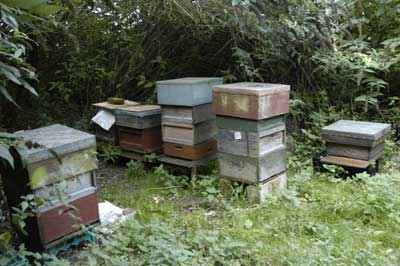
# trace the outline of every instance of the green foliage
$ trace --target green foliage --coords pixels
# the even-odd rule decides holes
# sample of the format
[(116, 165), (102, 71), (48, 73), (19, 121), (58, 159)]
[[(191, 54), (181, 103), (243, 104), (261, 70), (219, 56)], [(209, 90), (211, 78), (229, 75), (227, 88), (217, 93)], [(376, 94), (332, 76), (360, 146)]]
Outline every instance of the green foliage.
[(112, 144), (105, 144), (101, 146), (100, 145), (100, 150), (99, 157), (107, 162), (110, 162), (115, 163), (118, 158), (121, 154), (121, 149), (118, 147)]
[(142, 162), (134, 160), (132, 160), (126, 164), (127, 168), (127, 173), (126, 173), (128, 177), (138, 178), (142, 178), (146, 176), (146, 171), (144, 170), (144, 166)]

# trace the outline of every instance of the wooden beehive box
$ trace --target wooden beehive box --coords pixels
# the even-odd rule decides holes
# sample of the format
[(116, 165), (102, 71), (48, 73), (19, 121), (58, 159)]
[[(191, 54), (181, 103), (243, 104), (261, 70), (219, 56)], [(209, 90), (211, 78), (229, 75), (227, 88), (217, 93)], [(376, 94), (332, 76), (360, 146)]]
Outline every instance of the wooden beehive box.
[(256, 158), (260, 157), (285, 144), (285, 120), (283, 115), (269, 119), (261, 120), (249, 120), (226, 117), (217, 117), (218, 133), (218, 151), (238, 155)]
[(116, 125), (122, 127), (138, 129), (143, 129), (155, 127), (161, 127), (161, 115), (160, 106), (156, 105), (139, 105), (137, 106), (131, 106), (119, 108), (115, 110), (116, 121)]
[[(107, 130), (103, 129), (103, 128), (96, 124), (95, 123), (95, 127), (96, 137), (98, 140), (112, 143), (116, 145), (118, 144), (118, 133), (116, 128), (114, 124), (109, 130)], [(116, 109), (125, 107), (132, 106), (140, 105), (140, 103), (132, 101), (126, 100), (125, 99), (125, 103), (122, 105), (111, 104), (107, 102), (103, 102), (92, 104), (93, 106), (98, 108), (100, 110), (104, 110), (110, 112), (114, 114)]]
[(285, 171), (286, 167), (286, 148), (282, 146), (259, 158), (254, 158), (226, 153), (218, 152), (218, 157), (220, 172), (220, 177), (249, 184), (257, 184), (266, 180), (273, 176)]
[(162, 122), (182, 123), (195, 124), (209, 120), (215, 119), (215, 115), (212, 110), (212, 106), (211, 103), (204, 104), (191, 107), (179, 106), (162, 106)]
[(118, 130), (119, 142), (120, 147), (124, 150), (135, 152), (144, 153), (150, 153), (158, 151), (162, 149), (162, 138), (161, 127), (155, 127), (142, 129), (138, 129), (123, 127), (118, 126)]
[(215, 120), (210, 120), (195, 124), (180, 123), (166, 122), (163, 121), (162, 126), (162, 133), (163, 141), (173, 143), (187, 145), (196, 145), (215, 137), (217, 131), (216, 128)]
[(213, 86), (213, 110), (217, 115), (243, 118), (247, 119), (260, 120), (284, 114), (289, 112), (289, 106), (290, 86), (288, 85), (261, 83), (237, 83)]
[[(49, 204), (40, 206), (36, 216), (27, 219), (26, 225), (27, 236), (17, 230), (28, 247), (33, 250), (42, 250), (53, 246), (72, 233), (78, 230), (77, 224), (91, 225), (98, 222), (99, 218), (94, 171), (97, 167), (96, 150), (96, 141), (94, 136), (77, 130), (60, 125), (55, 125), (47, 127), (16, 133), (20, 137), (27, 141), (37, 144), (36, 147), (23, 151), (21, 157), (15, 150), (12, 152), (15, 163), (15, 168), (1, 166), (0, 170), (8, 203), (11, 211), (13, 207), (17, 207), (21, 201), (21, 197), (30, 194), (43, 198)], [(57, 196), (56, 189), (65, 182), (66, 186), (60, 198)], [(71, 213), (81, 217), (80, 221), (75, 220), (71, 217)], [(75, 206), (76, 210), (65, 207), (66, 203)]]
[(193, 146), (191, 145), (185, 145), (173, 143), (163, 143), (164, 154), (170, 156), (183, 159), (190, 160), (199, 160), (202, 158), (209, 156), (216, 153), (217, 149), (217, 142), (214, 138), (204, 142)]
[(212, 102), (212, 95), (211, 91), (213, 86), (223, 83), (223, 78), (203, 77), (188, 77), (186, 78), (182, 78), (169, 80), (159, 81), (157, 83), (157, 90), (158, 104), (162, 105), (185, 106), (195, 106)]
[(378, 158), (383, 152), (385, 139), (390, 135), (391, 128), (390, 124), (345, 120), (340, 120), (326, 127), (321, 130), (322, 139), (326, 142), (327, 154), (329, 155), (343, 157), (369, 161)]

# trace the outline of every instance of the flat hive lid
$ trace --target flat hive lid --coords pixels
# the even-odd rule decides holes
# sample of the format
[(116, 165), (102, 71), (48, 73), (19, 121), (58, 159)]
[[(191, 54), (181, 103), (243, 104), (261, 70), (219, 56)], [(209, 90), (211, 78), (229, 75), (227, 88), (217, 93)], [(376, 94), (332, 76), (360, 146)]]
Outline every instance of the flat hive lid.
[(352, 138), (356, 138), (372, 140), (377, 140), (383, 137), (388, 134), (391, 130), (391, 124), (368, 122), (360, 121), (344, 120), (340, 120), (322, 129), (321, 132), (324, 135), (332, 135)]
[(234, 94), (255, 95), (260, 96), (276, 94), (284, 92), (290, 92), (290, 86), (282, 84), (263, 83), (247, 82), (240, 82), (242, 83), (237, 83), (218, 85), (214, 86), (213, 91), (218, 93), (221, 92)]
[(111, 104), (107, 102), (103, 102), (92, 104), (94, 106), (100, 108), (102, 108), (110, 110), (114, 110), (120, 108), (129, 106), (133, 106), (140, 105), (140, 103), (138, 102), (127, 100), (126, 99), (123, 105), (121, 105)]
[(128, 115), (141, 117), (155, 115), (160, 115), (161, 113), (161, 109), (159, 105), (140, 105), (136, 106), (129, 106), (116, 109), (116, 114), (123, 114)]
[(32, 141), (33, 143), (37, 143), (44, 147), (33, 148), (26, 150), (23, 156), (27, 163), (32, 163), (56, 157), (48, 150), (54, 151), (59, 156), (96, 146), (96, 141), (95, 136), (60, 124), (57, 124), (32, 130), (18, 132), (14, 133), (26, 141)]
[(223, 82), (223, 78), (221, 77), (184, 77), (186, 78), (171, 79), (169, 80), (157, 81), (157, 85), (189, 85), (205, 83), (214, 82)]

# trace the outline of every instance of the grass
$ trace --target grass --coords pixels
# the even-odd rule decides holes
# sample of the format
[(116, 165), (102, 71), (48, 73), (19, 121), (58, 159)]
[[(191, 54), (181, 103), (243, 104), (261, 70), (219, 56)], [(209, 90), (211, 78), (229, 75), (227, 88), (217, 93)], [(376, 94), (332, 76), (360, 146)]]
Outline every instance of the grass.
[(82, 255), (82, 260), (86, 262), (88, 258), (93, 265), (345, 265), (399, 265), (400, 259), (400, 173), (392, 170), (390, 174), (384, 173), (372, 177), (362, 174), (352, 180), (335, 179), (331, 174), (314, 175), (309, 164), (305, 163), (300, 167), (289, 168), (289, 189), (281, 194), (270, 197), (264, 204), (249, 205), (239, 193), (230, 198), (220, 197), (217, 188), (218, 176), (212, 174), (189, 181), (183, 177), (175, 177), (160, 169), (138, 177), (133, 175), (134, 171), (129, 174), (114, 180), (100, 192), (100, 197), (117, 205), (134, 209), (137, 213), (136, 218), (128, 222), (112, 236), (105, 237), (102, 247), (92, 246)]

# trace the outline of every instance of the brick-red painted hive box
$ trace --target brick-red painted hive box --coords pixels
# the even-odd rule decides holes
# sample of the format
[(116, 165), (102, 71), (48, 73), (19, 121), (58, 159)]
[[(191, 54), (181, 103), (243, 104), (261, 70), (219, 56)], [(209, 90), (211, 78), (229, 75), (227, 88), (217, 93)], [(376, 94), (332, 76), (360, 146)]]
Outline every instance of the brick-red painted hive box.
[(263, 83), (254, 83), (244, 82), (242, 83), (237, 83), (221, 85), (217, 85), (213, 87), (213, 111), (218, 115), (236, 117), (255, 120), (260, 120), (284, 114), (289, 112), (289, 106), (290, 86), (288, 85)]

